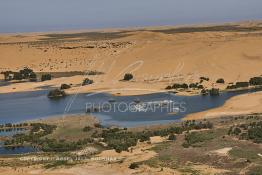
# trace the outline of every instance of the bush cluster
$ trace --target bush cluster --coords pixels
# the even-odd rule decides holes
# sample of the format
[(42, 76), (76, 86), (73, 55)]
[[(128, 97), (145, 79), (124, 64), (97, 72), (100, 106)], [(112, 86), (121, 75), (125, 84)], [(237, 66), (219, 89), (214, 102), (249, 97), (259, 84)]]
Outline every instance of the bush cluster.
[(30, 127), (31, 127), (30, 131), (27, 133), (20, 133), (13, 136), (12, 138), (4, 142), (5, 146), (13, 148), (17, 146), (26, 144), (30, 144), (37, 147), (43, 151), (46, 152), (60, 152), (73, 151), (81, 148), (88, 143), (90, 143), (94, 141), (91, 139), (85, 139), (79, 140), (75, 142), (71, 142), (63, 140), (59, 140), (46, 138), (43, 136), (46, 136), (50, 134), (56, 129), (56, 125), (51, 125), (40, 123), (32, 123)]
[(227, 86), (227, 90), (228, 89), (244, 88), (251, 86), (249, 85), (254, 86), (258, 86), (262, 85), (262, 77), (252, 77), (254, 78), (250, 78), (249, 82), (236, 82), (236, 84), (231, 85)]
[(207, 140), (210, 140), (214, 138), (214, 134), (211, 132), (190, 132), (192, 133), (188, 133), (185, 137), (185, 142), (183, 143), (183, 147), (188, 148), (190, 146), (194, 146), (194, 144), (201, 142), (203, 142)]
[(240, 139), (245, 140), (251, 140), (256, 143), (262, 143), (262, 121), (258, 121), (260, 122), (254, 122), (247, 124), (240, 124), (235, 126), (231, 126), (228, 132), (228, 135), (232, 135), (236, 136)]
[(176, 138), (175, 134), (181, 134), (185, 131), (196, 129), (196, 130), (201, 129), (213, 128), (213, 124), (209, 122), (197, 122), (193, 120), (189, 121), (183, 122), (181, 126), (173, 126), (165, 129), (161, 129), (152, 131), (134, 132), (130, 132), (125, 130), (121, 130), (117, 128), (105, 130), (104, 129), (100, 137), (104, 138), (104, 142), (107, 143), (110, 148), (114, 149), (118, 152), (124, 151), (128, 151), (128, 148), (136, 145), (139, 140), (141, 142), (150, 141), (150, 137), (157, 136), (166, 137), (170, 140), (176, 140)]
[(198, 83), (192, 83), (188, 85), (189, 84), (184, 83), (180, 84), (178, 83), (174, 83), (171, 87), (170, 85), (166, 87), (167, 90), (174, 89), (185, 89), (192, 88), (203, 89), (204, 88), (203, 85), (202, 85)]
[(249, 82), (250, 85), (262, 85), (262, 77), (254, 77), (250, 79)]
[(29, 79), (27, 80), (33, 81), (37, 81), (37, 77), (33, 70), (27, 67), (24, 68), (17, 72), (9, 71), (1, 72), (2, 75), (3, 73), (5, 80), (5, 81), (18, 80)]
[(56, 126), (55, 125), (51, 125), (39, 123), (34, 123), (30, 124), (31, 129), (30, 129), (29, 133), (22, 133), (16, 134), (11, 138), (13, 139), (6, 140), (4, 144), (7, 145), (22, 145), (25, 143), (37, 144), (40, 140), (40, 138), (47, 135), (52, 133), (56, 128)]

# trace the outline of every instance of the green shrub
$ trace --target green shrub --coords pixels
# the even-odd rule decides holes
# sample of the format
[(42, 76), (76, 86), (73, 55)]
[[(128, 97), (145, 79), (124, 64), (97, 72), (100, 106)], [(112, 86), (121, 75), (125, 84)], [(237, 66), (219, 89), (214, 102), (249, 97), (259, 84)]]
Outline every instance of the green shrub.
[(223, 78), (221, 78), (217, 80), (216, 83), (224, 84), (225, 82)]
[(127, 81), (131, 80), (132, 78), (133, 80), (133, 75), (130, 73), (126, 73), (124, 76), (124, 80)]
[(172, 88), (175, 89), (180, 89), (178, 88), (184, 89), (188, 89), (189, 86), (186, 84), (185, 83), (181, 84), (176, 83), (174, 84), (173, 84)]
[[(258, 122), (254, 122), (246, 125), (241, 124), (236, 126), (231, 126), (228, 132), (229, 135), (234, 135), (238, 136), (239, 139), (246, 140), (251, 140), (256, 143), (262, 143), (262, 121)], [(242, 127), (242, 131), (241, 129)]]
[(249, 82), (236, 82), (236, 86), (237, 88), (241, 88), (248, 87), (249, 86)]
[(33, 70), (26, 67), (18, 72), (9, 71), (1, 72), (1, 74), (4, 74), (5, 80), (6, 81), (15, 80), (30, 79), (36, 79), (36, 75), (33, 71)]
[(94, 81), (88, 78), (85, 78), (83, 81), (82, 86), (89, 85), (94, 83)]
[(262, 85), (262, 77), (254, 77), (249, 80), (250, 85)]
[(227, 89), (231, 89), (242, 88), (249, 87), (249, 82), (236, 82), (235, 86), (233, 83), (233, 85), (229, 85), (228, 84)]
[(200, 80), (204, 81), (202, 80), (209, 81), (209, 78), (207, 77), (200, 77)]
[(67, 84), (62, 84), (60, 88), (60, 89), (64, 90), (62, 89), (67, 89), (71, 88), (71, 86)]
[(190, 85), (189, 83), (189, 88), (198, 88), (198, 83), (191, 83)]
[(13, 74), (14, 74), (13, 80), (22, 80), (23, 79), (23, 75), (22, 74), (18, 72), (14, 72)]
[(28, 79), (33, 72), (33, 70), (29, 68), (26, 67), (18, 72), (21, 74), (23, 80), (24, 79)]
[(48, 98), (58, 98), (66, 96), (65, 92), (62, 90), (58, 89), (54, 89), (54, 90), (49, 91), (48, 96)]
[(205, 87), (202, 85), (198, 85), (197, 88), (199, 89), (203, 89)]
[(213, 139), (214, 138), (214, 134), (210, 131), (208, 132), (194, 132), (188, 133), (185, 137), (185, 141), (187, 142), (184, 144), (190, 146), (197, 143), (202, 142)]

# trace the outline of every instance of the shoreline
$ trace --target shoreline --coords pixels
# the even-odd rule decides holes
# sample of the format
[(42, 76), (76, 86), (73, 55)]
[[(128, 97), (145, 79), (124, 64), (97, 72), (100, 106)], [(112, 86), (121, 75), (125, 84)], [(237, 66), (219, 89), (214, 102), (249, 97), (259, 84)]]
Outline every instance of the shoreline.
[[(166, 125), (170, 123), (177, 123), (181, 121), (190, 120), (197, 120), (215, 118), (220, 118), (220, 117), (245, 114), (249, 114), (262, 112), (262, 108), (260, 105), (259, 107), (260, 99), (262, 102), (262, 91), (256, 91), (258, 92), (253, 92), (251, 93), (247, 92), (244, 94), (240, 94), (230, 98), (221, 106), (213, 108), (207, 110), (189, 114), (179, 119), (179, 121), (175, 120), (176, 119), (164, 122), (162, 121), (157, 124), (157, 120), (151, 123), (145, 124), (139, 124), (130, 126), (127, 128), (145, 127), (157, 125)], [(65, 118), (70, 117), (88, 117), (90, 116), (95, 120), (100, 123), (102, 122), (94, 115), (86, 113), (77, 113), (75, 114), (64, 114), (52, 115), (44, 117), (28, 120), (18, 122), (18, 123), (25, 122), (45, 121), (46, 120), (55, 120), (57, 119), (62, 120), (65, 116)], [(250, 106), (242, 109), (240, 104), (243, 104), (243, 102), (249, 102), (251, 100), (253, 105)], [(123, 126), (115, 124), (112, 124), (112, 126), (123, 127)], [(250, 90), (248, 89), (241, 89), (241, 91), (244, 90)], [(246, 99), (243, 101), (244, 100), (241, 99)]]

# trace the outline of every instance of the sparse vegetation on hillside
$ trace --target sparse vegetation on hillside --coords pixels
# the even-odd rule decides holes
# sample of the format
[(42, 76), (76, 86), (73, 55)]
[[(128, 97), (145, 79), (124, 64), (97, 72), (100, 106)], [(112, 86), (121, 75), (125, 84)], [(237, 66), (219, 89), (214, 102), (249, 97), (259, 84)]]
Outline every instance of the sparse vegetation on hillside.
[(262, 143), (262, 121), (258, 122), (254, 122), (247, 124), (242, 124), (235, 126), (230, 127), (229, 131), (228, 132), (229, 135), (233, 135), (238, 137), (239, 139), (246, 140), (251, 140), (256, 143)]
[(191, 121), (187, 121), (182, 123), (182, 126), (175, 126), (164, 129), (157, 130), (151, 131), (135, 132), (131, 132), (123, 130), (121, 130), (117, 128), (107, 130), (103, 130), (103, 132), (101, 136), (108, 145), (109, 147), (114, 149), (118, 152), (125, 151), (127, 151), (129, 147), (134, 146), (136, 145), (138, 141), (142, 142), (149, 141), (150, 137), (157, 136), (167, 137), (167, 135), (170, 140), (176, 140), (176, 138), (175, 134), (181, 134), (185, 131), (191, 130), (194, 129), (198, 130), (201, 129), (211, 129), (213, 126), (213, 124), (209, 122), (197, 122), (193, 120)]

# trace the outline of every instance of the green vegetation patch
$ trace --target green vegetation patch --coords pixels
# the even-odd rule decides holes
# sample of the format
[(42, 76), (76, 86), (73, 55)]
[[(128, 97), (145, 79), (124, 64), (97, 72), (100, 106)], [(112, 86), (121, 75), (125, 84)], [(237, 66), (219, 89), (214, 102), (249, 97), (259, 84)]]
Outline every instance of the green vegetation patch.
[(214, 131), (207, 131), (205, 132), (194, 132), (188, 133), (185, 137), (185, 142), (183, 144), (184, 147), (195, 146), (199, 146), (201, 145), (197, 143), (199, 143), (207, 141), (214, 139), (216, 135), (215, 135)]
[(243, 146), (241, 147), (235, 147), (231, 150), (229, 151), (229, 155), (233, 157), (234, 158), (243, 158), (252, 162), (260, 162), (262, 163), (261, 157), (257, 155), (261, 152), (261, 149), (257, 148), (253, 146), (252, 147), (250, 146)]

